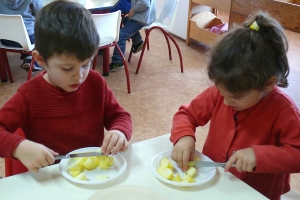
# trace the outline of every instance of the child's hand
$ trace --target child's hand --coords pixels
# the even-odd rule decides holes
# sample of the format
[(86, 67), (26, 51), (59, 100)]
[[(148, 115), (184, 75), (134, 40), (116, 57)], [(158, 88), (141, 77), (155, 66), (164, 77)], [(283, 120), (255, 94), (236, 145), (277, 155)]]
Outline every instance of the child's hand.
[(13, 154), (14, 157), (18, 159), (27, 167), (29, 171), (36, 172), (38, 172), (40, 168), (51, 165), (55, 162), (54, 156), (58, 155), (58, 153), (52, 150), (41, 144), (33, 142), (28, 140), (24, 140), (18, 145)]
[(135, 13), (135, 12), (133, 8), (131, 8), (127, 16), (128, 16), (129, 20)]
[(109, 130), (105, 135), (104, 140), (102, 146), (102, 152), (106, 154), (107, 155), (112, 154), (110, 155), (115, 155), (116, 153), (120, 151), (122, 152), (128, 149), (128, 142), (126, 137), (125, 134), (117, 130)]
[(195, 148), (195, 142), (194, 138), (189, 136), (185, 136), (178, 140), (178, 141), (174, 146), (172, 151), (171, 158), (178, 164), (181, 169), (185, 172), (188, 170), (188, 162), (194, 160)]
[(226, 166), (224, 172), (227, 172), (230, 168), (231, 165), (235, 163), (237, 171), (242, 172), (253, 172), (256, 166), (256, 159), (253, 148), (251, 147), (252, 148), (248, 148), (236, 151), (230, 158), (226, 164)]

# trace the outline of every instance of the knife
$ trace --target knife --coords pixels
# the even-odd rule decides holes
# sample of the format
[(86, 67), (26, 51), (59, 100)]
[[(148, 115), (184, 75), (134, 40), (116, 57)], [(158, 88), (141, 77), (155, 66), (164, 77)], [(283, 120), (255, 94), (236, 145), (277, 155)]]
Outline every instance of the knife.
[[(197, 161), (196, 164), (197, 167), (225, 167), (226, 165), (226, 163), (215, 162), (209, 161)], [(232, 164), (231, 168), (232, 167), (236, 167), (236, 164)]]
[(79, 157), (84, 157), (97, 156), (101, 156), (105, 155), (105, 154), (98, 152), (86, 152), (84, 153), (76, 153), (72, 154), (60, 155), (54, 157), (55, 159), (56, 160), (67, 159)]

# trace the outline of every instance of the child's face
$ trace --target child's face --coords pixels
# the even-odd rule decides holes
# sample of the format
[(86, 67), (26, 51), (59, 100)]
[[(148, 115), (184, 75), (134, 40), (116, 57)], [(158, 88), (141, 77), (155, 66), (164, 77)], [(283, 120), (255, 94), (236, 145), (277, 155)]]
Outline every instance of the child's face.
[(77, 90), (87, 77), (90, 69), (90, 66), (92, 58), (89, 58), (83, 61), (78, 61), (75, 57), (62, 54), (63, 55), (55, 55), (49, 58), (46, 65), (45, 64), (45, 68), (47, 72), (44, 76), (44, 79), (49, 83), (54, 86), (58, 87), (68, 92), (72, 92)]
[(237, 111), (242, 111), (253, 106), (259, 102), (264, 95), (264, 93), (263, 91), (253, 90), (244, 94), (238, 96), (229, 92), (223, 87), (221, 85), (217, 85), (217, 87), (220, 93), (224, 98), (224, 104), (228, 106)]

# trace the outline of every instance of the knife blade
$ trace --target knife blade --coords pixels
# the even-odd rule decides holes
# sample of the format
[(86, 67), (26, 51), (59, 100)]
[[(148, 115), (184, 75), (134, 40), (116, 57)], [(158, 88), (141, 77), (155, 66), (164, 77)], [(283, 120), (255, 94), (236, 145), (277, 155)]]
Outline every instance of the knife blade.
[(85, 152), (83, 153), (76, 153), (72, 154), (60, 155), (53, 157), (56, 159), (54, 160), (68, 159), (78, 157), (85, 157), (96, 156), (100, 156), (105, 155), (105, 154), (98, 152)]
[[(215, 162), (211, 161), (197, 161), (196, 164), (197, 167), (225, 167), (226, 165), (226, 163)], [(231, 167), (235, 167), (237, 165), (233, 164), (232, 165)]]

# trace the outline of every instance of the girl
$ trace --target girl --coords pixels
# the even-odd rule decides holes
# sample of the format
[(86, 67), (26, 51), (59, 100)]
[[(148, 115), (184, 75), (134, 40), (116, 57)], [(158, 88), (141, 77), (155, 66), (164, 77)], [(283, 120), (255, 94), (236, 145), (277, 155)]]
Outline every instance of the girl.
[[(287, 41), (282, 28), (278, 22), (266, 14), (259, 12), (247, 19), (243, 28), (239, 28), (228, 33), (213, 49), (208, 68), (208, 76), (215, 84), (196, 97), (189, 105), (182, 105), (174, 117), (170, 140), (175, 144), (171, 156), (183, 170), (187, 170), (188, 162), (193, 160), (195, 151), (195, 129), (199, 126), (203, 126), (210, 121), (209, 132), (203, 148), (203, 153), (216, 162), (227, 162), (225, 172), (229, 171), (249, 185), (271, 199), (280, 199), (281, 194), (290, 191), (289, 174), (300, 171), (300, 155), (300, 115), (299, 110), (291, 99), (276, 86), (287, 86), (287, 78), (289, 71), (289, 67), (286, 55), (287, 49)], [(236, 168), (229, 167), (236, 162)]]

